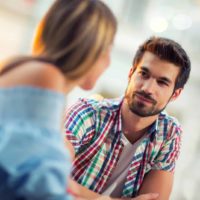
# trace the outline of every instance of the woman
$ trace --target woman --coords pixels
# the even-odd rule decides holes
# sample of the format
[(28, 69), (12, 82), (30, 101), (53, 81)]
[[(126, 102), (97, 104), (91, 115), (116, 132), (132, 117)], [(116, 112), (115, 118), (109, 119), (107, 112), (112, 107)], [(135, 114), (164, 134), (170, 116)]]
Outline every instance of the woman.
[[(3, 67), (0, 73), (0, 199), (7, 200), (16, 199), (20, 200), (24, 199), (33, 200), (63, 200), (71, 198), (66, 192), (67, 184), (67, 178), (70, 171), (70, 161), (69, 156), (66, 151), (61, 133), (63, 112), (65, 103), (65, 95), (76, 86), (80, 87), (87, 90), (92, 88), (100, 75), (106, 69), (109, 64), (110, 58), (110, 51), (116, 30), (116, 20), (112, 13), (105, 4), (97, 0), (56, 0), (44, 17), (38, 28), (34, 42), (33, 49), (33, 56), (20, 57), (11, 61)], [(73, 191), (75, 187), (84, 194), (79, 196), (89, 197), (92, 199), (112, 199), (108, 197), (101, 196), (90, 191), (74, 182), (71, 185)], [(147, 200), (154, 199), (158, 196), (154, 194), (146, 194), (134, 199), (135, 200)]]
[(70, 169), (70, 160), (68, 155), (64, 146), (63, 138), (60, 131), (65, 102), (65, 95), (77, 85), (86, 90), (91, 89), (102, 72), (106, 69), (109, 64), (110, 58), (110, 51), (116, 30), (116, 20), (112, 13), (105, 4), (97, 0), (56, 0), (44, 17), (38, 28), (34, 42), (33, 49), (33, 56), (20, 57), (11, 61), (4, 66), (0, 74), (0, 184), (0, 195), (1, 199), (57, 199), (61, 200), (69, 197), (66, 192), (67, 184), (67, 179)]

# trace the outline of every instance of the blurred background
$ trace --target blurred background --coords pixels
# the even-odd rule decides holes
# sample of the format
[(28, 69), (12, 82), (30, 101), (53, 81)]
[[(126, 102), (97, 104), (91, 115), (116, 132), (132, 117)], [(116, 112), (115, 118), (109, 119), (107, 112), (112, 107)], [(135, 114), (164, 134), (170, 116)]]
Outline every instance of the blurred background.
[[(177, 165), (173, 190), (170, 200), (196, 200), (200, 199), (199, 189), (200, 185), (200, 175), (199, 171), (200, 167), (200, 108), (198, 107), (200, 96), (199, 90), (200, 86), (200, 70), (199, 66), (200, 62), (200, 0), (155, 0), (151, 1), (147, 0), (103, 0), (114, 12), (118, 19), (119, 24), (118, 31), (113, 48), (111, 66), (100, 79), (92, 91), (85, 92), (77, 88), (66, 98), (69, 106), (80, 97), (83, 97), (98, 93), (106, 97), (115, 97), (123, 95), (127, 84), (127, 78), (134, 54), (138, 46), (150, 36), (155, 35), (167, 37), (175, 40), (181, 44), (190, 56), (192, 65), (191, 77), (182, 94), (179, 99), (169, 105), (167, 109), (169, 113), (177, 117), (183, 126), (184, 130), (181, 153)], [(30, 53), (33, 35), (36, 25), (53, 0), (0, 0), (0, 63), (8, 57), (17, 55), (23, 53)]]

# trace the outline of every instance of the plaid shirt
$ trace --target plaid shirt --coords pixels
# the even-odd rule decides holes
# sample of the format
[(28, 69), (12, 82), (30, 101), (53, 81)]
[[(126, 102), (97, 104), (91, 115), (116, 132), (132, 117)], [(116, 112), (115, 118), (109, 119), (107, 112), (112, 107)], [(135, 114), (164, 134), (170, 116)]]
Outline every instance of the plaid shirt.
[[(75, 151), (75, 159), (73, 163), (72, 174), (72, 178), (84, 186), (98, 193), (102, 193), (104, 187), (112, 173), (116, 165), (124, 146), (124, 142), (122, 138), (122, 134), (121, 107), (122, 99), (114, 99), (110, 100), (106, 99), (99, 101), (88, 99), (81, 99), (67, 111), (65, 125), (67, 137), (74, 147)], [(132, 161), (129, 168), (125, 183), (123, 188), (122, 197), (134, 197), (137, 193), (143, 181), (145, 174), (151, 170), (164, 170), (173, 172), (175, 167), (175, 163), (179, 155), (181, 131), (180, 126), (175, 119), (163, 112), (159, 114), (158, 118), (151, 126), (146, 133), (146, 137), (141, 141), (133, 155)]]

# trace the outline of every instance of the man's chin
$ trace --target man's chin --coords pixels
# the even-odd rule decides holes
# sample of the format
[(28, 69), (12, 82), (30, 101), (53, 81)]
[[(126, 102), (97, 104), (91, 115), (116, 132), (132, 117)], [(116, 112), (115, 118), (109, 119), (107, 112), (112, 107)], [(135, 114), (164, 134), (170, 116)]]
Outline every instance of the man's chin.
[(143, 112), (139, 112), (134, 110), (134, 111), (131, 112), (140, 117), (148, 117), (149, 115), (148, 114)]
[(141, 107), (141, 109), (129, 108), (133, 114), (134, 114), (140, 117), (147, 117), (155, 115), (154, 114), (154, 113), (143, 109), (143, 111)]

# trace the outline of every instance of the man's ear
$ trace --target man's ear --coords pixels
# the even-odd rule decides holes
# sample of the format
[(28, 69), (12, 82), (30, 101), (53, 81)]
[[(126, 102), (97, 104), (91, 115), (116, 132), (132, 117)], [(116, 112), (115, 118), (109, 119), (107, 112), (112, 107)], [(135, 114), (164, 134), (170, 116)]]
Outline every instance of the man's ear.
[(128, 78), (129, 82), (134, 71), (133, 67), (131, 67), (129, 71)]
[(179, 88), (175, 90), (170, 100), (171, 101), (173, 101), (177, 99), (177, 98), (181, 93), (183, 89), (184, 88)]

